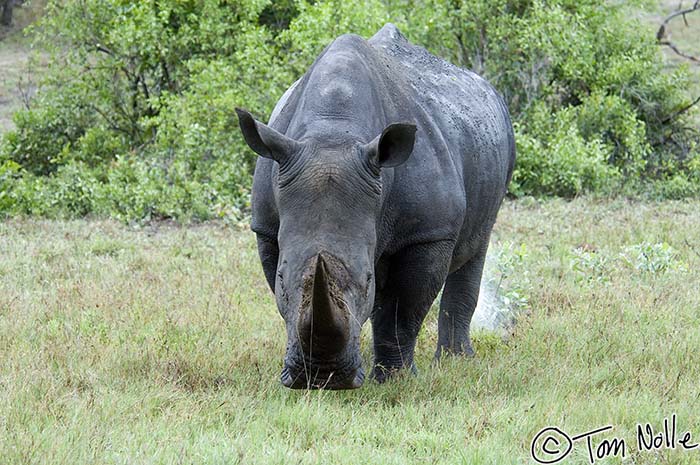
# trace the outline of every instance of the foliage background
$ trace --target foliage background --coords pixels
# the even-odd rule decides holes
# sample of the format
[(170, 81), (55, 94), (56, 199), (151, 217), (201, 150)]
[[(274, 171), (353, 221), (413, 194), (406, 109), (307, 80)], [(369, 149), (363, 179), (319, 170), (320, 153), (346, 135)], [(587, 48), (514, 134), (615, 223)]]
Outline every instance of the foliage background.
[(334, 0), (190, 0), (185, 1), (51, 0), (42, 19), (32, 30), (37, 48), (48, 54), (48, 68), (31, 103), (14, 116), (15, 128), (0, 140), (0, 214), (32, 214), (53, 217), (94, 215), (115, 217), (125, 221), (173, 218), (183, 221), (224, 218), (236, 221), (246, 215), (254, 157), (240, 137), (233, 107), (243, 105), (264, 120), (286, 88), (306, 70), (320, 51), (336, 36), (350, 31), (368, 38), (388, 21), (394, 22), (410, 40), (453, 62), (482, 74), (500, 90), (509, 105), (517, 133), (518, 163), (511, 187), (511, 195), (554, 195), (570, 197), (583, 193), (681, 198), (700, 194), (700, 138), (693, 111), (684, 111), (694, 96), (688, 93), (690, 74), (684, 66), (666, 69), (652, 29), (632, 13), (651, 6), (647, 1), (613, 2), (598, 0), (361, 0), (353, 3)]

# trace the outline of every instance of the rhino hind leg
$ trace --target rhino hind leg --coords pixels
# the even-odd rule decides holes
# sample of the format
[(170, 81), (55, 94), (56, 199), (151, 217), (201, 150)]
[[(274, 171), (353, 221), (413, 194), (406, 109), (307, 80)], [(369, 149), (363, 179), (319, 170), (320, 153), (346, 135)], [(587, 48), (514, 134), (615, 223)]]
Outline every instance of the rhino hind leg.
[(472, 346), (470, 336), (470, 325), (478, 301), (480, 286), (486, 253), (486, 246), (478, 254), (460, 268), (450, 274), (447, 278), (440, 304), (438, 323), (438, 343), (435, 358), (439, 359), (442, 354), (473, 356), (475, 352)]
[(379, 382), (383, 382), (394, 374), (403, 369), (409, 369), (415, 373), (414, 354), (416, 339), (424, 319), (445, 281), (454, 244), (448, 241), (434, 242), (407, 247), (391, 257), (384, 285), (376, 292), (372, 323), (374, 354), (375, 358), (373, 376)]

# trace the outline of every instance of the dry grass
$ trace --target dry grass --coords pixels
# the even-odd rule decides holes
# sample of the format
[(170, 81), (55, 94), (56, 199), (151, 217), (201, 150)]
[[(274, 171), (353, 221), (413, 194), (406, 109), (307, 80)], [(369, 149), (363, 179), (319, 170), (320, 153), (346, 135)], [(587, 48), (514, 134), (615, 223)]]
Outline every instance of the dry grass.
[[(17, 220), (0, 223), (0, 455), (2, 464), (83, 463), (469, 463), (529, 463), (530, 441), (540, 428), (554, 424), (573, 434), (609, 424), (633, 446), (635, 422), (651, 421), (658, 427), (665, 416), (678, 413), (679, 428), (690, 429), (699, 438), (700, 320), (700, 202), (636, 203), (579, 199), (572, 202), (520, 200), (503, 206), (494, 240), (526, 244), (528, 255), (519, 274), (529, 276), (531, 312), (507, 341), (483, 332), (476, 337), (477, 358), (429, 366), (436, 341), (434, 310), (418, 341), (419, 376), (406, 376), (382, 386), (369, 382), (358, 392), (301, 392), (286, 390), (277, 382), (285, 343), (283, 325), (260, 271), (252, 235), (212, 224), (189, 228), (164, 226), (133, 229), (110, 222)], [(651, 258), (669, 263), (668, 272), (647, 273), (620, 257), (629, 245), (663, 242), (679, 252), (677, 256)], [(627, 463), (698, 463), (700, 452), (667, 451), (637, 453), (630, 449)], [(607, 260), (605, 267), (583, 261), (577, 271), (571, 267), (578, 247)], [(578, 442), (568, 463), (589, 463), (584, 444)], [(366, 327), (362, 351), (367, 362), (370, 348)], [(620, 463), (614, 459), (595, 463)]]

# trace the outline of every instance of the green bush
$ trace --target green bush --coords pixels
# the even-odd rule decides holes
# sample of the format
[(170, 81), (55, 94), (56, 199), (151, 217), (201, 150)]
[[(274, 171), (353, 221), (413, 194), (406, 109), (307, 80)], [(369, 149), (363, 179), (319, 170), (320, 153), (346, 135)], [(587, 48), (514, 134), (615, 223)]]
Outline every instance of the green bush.
[(21, 168), (16, 162), (10, 161), (6, 161), (0, 164), (0, 219), (13, 211), (16, 203), (11, 193), (16, 183), (16, 177)]
[(682, 272), (687, 271), (687, 265), (681, 259), (681, 254), (667, 243), (657, 243), (653, 244), (646, 242), (626, 247), (620, 255), (622, 260), (630, 267), (637, 271), (652, 275), (662, 274), (669, 271), (678, 271)]
[[(33, 174), (47, 175), (55, 171), (60, 164), (67, 162), (66, 155), (81, 152), (79, 140), (87, 132), (98, 128), (96, 118), (84, 109), (83, 101), (85, 97), (80, 89), (75, 85), (55, 86), (48, 81), (38, 97), (33, 101), (31, 110), (14, 113), (14, 119), (17, 129), (4, 137), (4, 143), (0, 157), (14, 161)], [(107, 138), (114, 141), (117, 135), (110, 133)]]
[(196, 221), (214, 218), (238, 218), (247, 207), (247, 198), (242, 191), (235, 191), (230, 186), (240, 179), (231, 179), (230, 172), (225, 171), (216, 165), (212, 165), (214, 172), (209, 177), (209, 182), (204, 183), (198, 180), (204, 178), (198, 172), (190, 170), (186, 163), (175, 161), (168, 168), (129, 157), (118, 159), (111, 171), (106, 181), (101, 187), (98, 212), (114, 216), (124, 221), (129, 221), (174, 218), (184, 221)]
[(515, 195), (534, 194), (547, 194), (571, 197), (586, 191), (598, 192), (608, 190), (619, 177), (619, 171), (614, 167), (607, 164), (605, 147), (600, 141), (584, 139), (575, 126), (562, 125), (553, 129), (551, 133), (539, 139), (517, 129), (518, 168), (514, 173), (510, 189)]
[(118, 217), (126, 221), (173, 217), (184, 221), (245, 215), (255, 158), (240, 137), (233, 109), (244, 105), (265, 119), (284, 90), (303, 73), (324, 46), (340, 33), (353, 32), (369, 37), (387, 21), (395, 22), (411, 40), (461, 66), (471, 68), (491, 81), (504, 95), (515, 122), (519, 155), (511, 191), (515, 195), (577, 195), (584, 192), (640, 193), (676, 198), (700, 193), (698, 133), (691, 128), (692, 112), (678, 112), (689, 103), (687, 69), (666, 72), (653, 32), (628, 13), (644, 2), (607, 2), (603, 0), (366, 0), (351, 2), (334, 0), (167, 0), (53, 0), (37, 30), (39, 45), (53, 54), (49, 70), (31, 107), (15, 114), (16, 129), (0, 141), (0, 211), (48, 215), (98, 215)]
[[(677, 111), (689, 104), (687, 71), (681, 68), (671, 73), (666, 71), (653, 32), (630, 16), (630, 8), (641, 7), (641, 2), (616, 3), (593, 0), (524, 1), (519, 0), (473, 1), (450, 2), (453, 7), (433, 8), (424, 12), (432, 19), (418, 36), (433, 51), (484, 75), (503, 93), (514, 118), (520, 125), (518, 145), (530, 151), (522, 155), (516, 166), (516, 177), (534, 182), (512, 186), (515, 194), (545, 193), (569, 196), (579, 192), (578, 184), (585, 190), (595, 190), (597, 185), (608, 185), (607, 178), (593, 182), (585, 177), (575, 182), (570, 176), (591, 165), (590, 160), (600, 160), (599, 145), (605, 154), (605, 162), (618, 169), (623, 178), (636, 184), (640, 179), (660, 179), (665, 166), (674, 171), (688, 171), (684, 162), (693, 152), (697, 137), (686, 115), (679, 117)], [(588, 145), (593, 151), (564, 173), (530, 173), (522, 170), (566, 168), (550, 160), (569, 160), (576, 149)], [(574, 147), (559, 146), (564, 152), (557, 155), (551, 141), (559, 139), (562, 118), (577, 129), (570, 131)], [(532, 139), (537, 141), (541, 155), (549, 160), (533, 160)], [(561, 183), (537, 184), (536, 179), (551, 181), (559, 176)], [(601, 169), (596, 171), (606, 178), (611, 170)], [(532, 124), (533, 112), (539, 120)], [(424, 4), (404, 1), (405, 5)]]
[[(279, 50), (273, 43), (272, 31), (296, 10), (291, 2), (273, 7), (270, 2), (256, 0), (228, 2), (205, 0), (174, 2), (150, 1), (51, 1), (37, 35), (41, 45), (54, 53), (48, 75), (30, 110), (15, 114), (16, 130), (6, 135), (0, 146), (0, 159), (14, 162), (18, 167), (7, 183), (4, 210), (51, 216), (83, 215), (89, 213), (112, 216), (128, 221), (153, 218), (204, 219), (241, 214), (247, 205), (254, 156), (244, 148), (233, 109), (241, 104), (268, 113), (292, 76), (278, 71)], [(258, 17), (271, 26), (258, 25)]]
[(545, 194), (569, 197), (585, 192), (613, 192), (621, 181), (621, 173), (626, 165), (618, 166), (613, 162), (614, 147), (602, 140), (596, 132), (587, 130), (586, 126), (578, 127), (587, 120), (580, 114), (586, 111), (586, 105), (575, 107), (570, 106), (553, 113), (545, 104), (537, 103), (530, 109), (523, 123), (515, 123), (517, 150), (517, 166), (510, 189), (515, 195), (534, 194)]

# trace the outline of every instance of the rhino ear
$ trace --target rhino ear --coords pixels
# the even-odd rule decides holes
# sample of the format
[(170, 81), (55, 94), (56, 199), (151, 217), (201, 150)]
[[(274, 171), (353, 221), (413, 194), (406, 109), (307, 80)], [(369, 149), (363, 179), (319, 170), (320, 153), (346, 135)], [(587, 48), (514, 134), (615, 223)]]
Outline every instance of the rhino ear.
[(238, 114), (240, 127), (245, 140), (249, 147), (260, 156), (274, 160), (280, 163), (287, 159), (289, 156), (299, 151), (301, 147), (300, 143), (280, 133), (274, 129), (256, 120), (248, 111), (236, 107), (236, 113)]
[(381, 168), (394, 167), (400, 165), (406, 161), (412, 153), (415, 141), (416, 125), (409, 123), (395, 123), (386, 127), (382, 133), (372, 141), (365, 146), (366, 153), (374, 164)]

